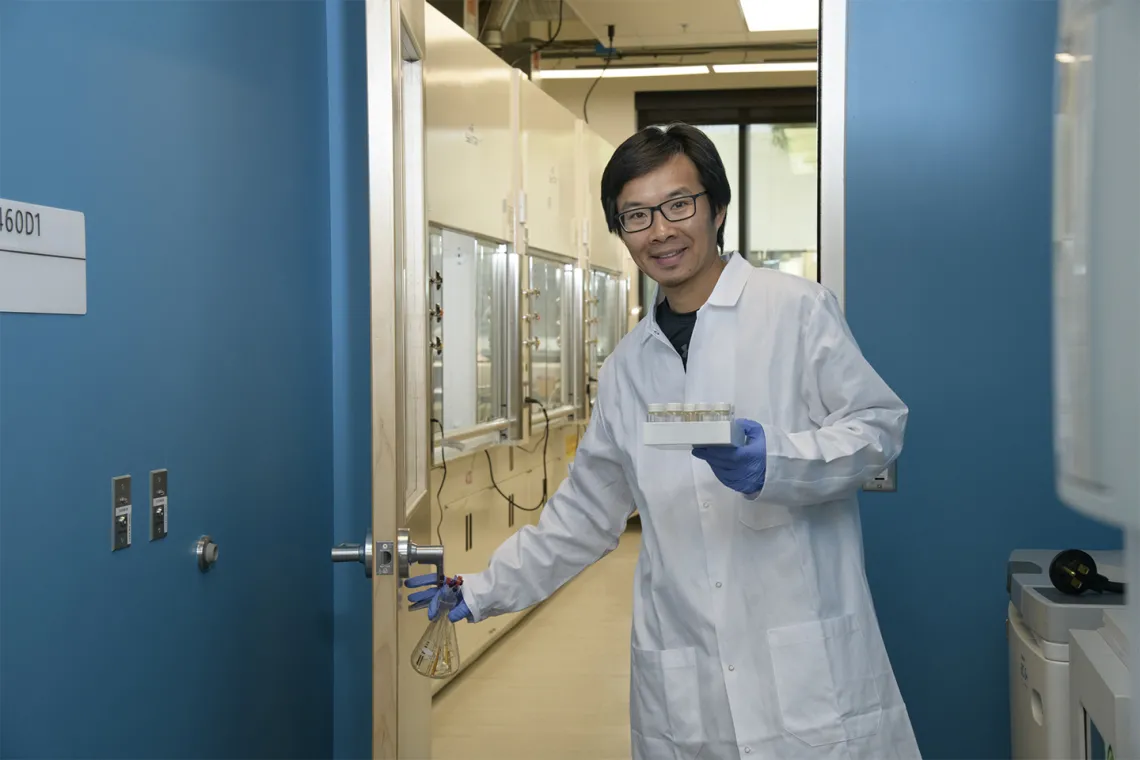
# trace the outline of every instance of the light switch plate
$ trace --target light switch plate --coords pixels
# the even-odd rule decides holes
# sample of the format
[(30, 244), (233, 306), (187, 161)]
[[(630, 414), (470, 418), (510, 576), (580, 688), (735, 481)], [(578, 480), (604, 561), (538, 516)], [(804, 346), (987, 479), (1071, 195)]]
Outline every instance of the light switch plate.
[(880, 492), (893, 492), (897, 491), (897, 460), (891, 463), (886, 469), (873, 479), (863, 485), (863, 491)]
[(131, 479), (129, 475), (113, 477), (112, 497), (113, 495), (112, 552), (130, 548), (132, 541), (132, 515), (131, 492)]
[(166, 469), (150, 471), (150, 541), (165, 539), (168, 532), (168, 474)]

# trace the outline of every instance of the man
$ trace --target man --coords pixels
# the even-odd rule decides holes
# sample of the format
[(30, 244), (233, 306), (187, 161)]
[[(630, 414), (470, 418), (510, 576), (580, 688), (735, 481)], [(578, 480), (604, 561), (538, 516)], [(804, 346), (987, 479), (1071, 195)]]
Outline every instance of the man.
[[(752, 758), (855, 760), (910, 760), (920, 753), (882, 641), (864, 570), (856, 490), (899, 455), (908, 410), (865, 360), (852, 337), (833, 295), (815, 282), (751, 265), (738, 256), (722, 260), (723, 226), (731, 194), (722, 161), (708, 136), (689, 125), (644, 129), (618, 148), (602, 176), (601, 197), (611, 231), (620, 234), (639, 268), (660, 285), (656, 307), (620, 344), (600, 372), (597, 402), (570, 474), (547, 504), (537, 527), (525, 526), (497, 549), (485, 571), (466, 577), (452, 619), (477, 621), (537, 604), (616, 546), (634, 507), (641, 514), (643, 542), (635, 579), (631, 663), (631, 728), (634, 760)], [(731, 401), (748, 440), (744, 446), (663, 451), (640, 443), (648, 403)], [(432, 600), (431, 617), (438, 613), (437, 588), (412, 594), (411, 601)], [(433, 575), (408, 581), (412, 587), (432, 584)]]

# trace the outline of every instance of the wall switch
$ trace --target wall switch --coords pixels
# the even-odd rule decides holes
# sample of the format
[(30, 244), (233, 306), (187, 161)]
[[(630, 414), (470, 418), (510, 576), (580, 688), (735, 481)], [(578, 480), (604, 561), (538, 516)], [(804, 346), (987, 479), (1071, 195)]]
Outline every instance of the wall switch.
[(113, 513), (112, 552), (131, 547), (132, 536), (131, 477), (128, 475), (113, 478)]
[(150, 471), (150, 541), (160, 540), (166, 537), (168, 530), (168, 520), (167, 469)]
[(890, 466), (870, 481), (863, 485), (863, 491), (895, 492), (897, 490), (896, 461), (888, 465)]

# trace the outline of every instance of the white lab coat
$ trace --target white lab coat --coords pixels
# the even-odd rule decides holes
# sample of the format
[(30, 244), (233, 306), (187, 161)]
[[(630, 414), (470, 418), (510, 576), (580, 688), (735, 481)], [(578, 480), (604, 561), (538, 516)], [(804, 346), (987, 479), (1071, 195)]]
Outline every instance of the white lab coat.
[[(699, 314), (690, 345), (688, 372), (651, 315), (623, 339), (600, 373), (596, 406), (570, 474), (545, 507), (537, 527), (523, 527), (495, 552), (486, 571), (465, 577), (464, 595), (476, 621), (537, 604), (615, 546), (634, 507), (639, 511), (644, 535), (634, 583), (630, 717), (634, 760), (744, 759), (911, 760), (921, 756), (887, 656), (865, 576), (857, 489), (899, 455), (908, 409), (863, 358), (831, 293), (812, 281), (761, 268), (733, 255)], [(655, 449), (640, 444), (648, 403), (733, 401), (737, 416), (761, 422), (767, 434), (767, 483), (753, 500), (722, 486), (707, 464), (685, 451)]]

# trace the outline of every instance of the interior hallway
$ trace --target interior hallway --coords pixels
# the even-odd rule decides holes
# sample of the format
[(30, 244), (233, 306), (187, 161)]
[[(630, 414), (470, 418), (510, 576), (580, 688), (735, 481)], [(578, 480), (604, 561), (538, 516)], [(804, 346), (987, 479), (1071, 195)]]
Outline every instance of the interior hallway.
[(634, 569), (640, 546), (640, 527), (633, 523), (616, 550), (591, 567), (518, 624), (435, 698), (433, 709), (433, 755), (436, 760), (626, 760), (630, 757), (628, 705), (630, 628)]

